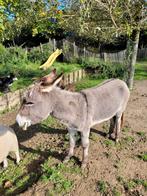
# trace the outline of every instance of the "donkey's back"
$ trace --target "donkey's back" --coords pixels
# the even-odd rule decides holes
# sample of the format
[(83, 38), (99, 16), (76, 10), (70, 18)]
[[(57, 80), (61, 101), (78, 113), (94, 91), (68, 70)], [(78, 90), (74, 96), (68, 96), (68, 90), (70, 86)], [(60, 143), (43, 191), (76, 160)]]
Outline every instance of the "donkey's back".
[(112, 79), (104, 82), (98, 86), (84, 90), (81, 92), (85, 94), (87, 100), (88, 110), (88, 121), (92, 127), (95, 124), (108, 120), (115, 116), (121, 116), (125, 109), (129, 98), (130, 93), (128, 88), (125, 82), (119, 79)]

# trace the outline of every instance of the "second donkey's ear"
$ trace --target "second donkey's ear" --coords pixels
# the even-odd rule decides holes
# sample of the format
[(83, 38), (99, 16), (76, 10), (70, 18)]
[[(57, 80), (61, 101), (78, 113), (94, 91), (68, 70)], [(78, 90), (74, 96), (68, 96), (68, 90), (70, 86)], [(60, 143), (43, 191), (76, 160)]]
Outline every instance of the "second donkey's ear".
[(41, 78), (40, 81), (41, 85), (46, 86), (47, 86), (53, 83), (54, 81), (57, 77), (56, 69), (55, 69), (51, 71), (50, 74), (47, 75)]
[(54, 81), (53, 84), (53, 86), (55, 86), (62, 80), (63, 74), (62, 72)]
[(63, 76), (63, 74), (61, 74), (51, 83), (53, 84), (45, 85), (41, 86), (41, 92), (46, 92), (46, 93), (51, 91), (53, 87), (57, 85), (61, 80)]

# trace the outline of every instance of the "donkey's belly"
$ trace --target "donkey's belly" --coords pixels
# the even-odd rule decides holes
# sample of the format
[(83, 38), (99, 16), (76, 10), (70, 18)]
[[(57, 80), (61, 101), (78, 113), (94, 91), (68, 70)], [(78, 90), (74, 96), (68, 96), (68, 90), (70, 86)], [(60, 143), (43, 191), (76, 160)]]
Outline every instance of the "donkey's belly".
[(114, 113), (110, 115), (102, 118), (93, 119), (92, 121), (92, 125), (90, 126), (93, 126), (100, 123), (104, 122), (111, 119), (114, 115), (115, 116), (116, 113)]
[(107, 104), (99, 105), (99, 106), (97, 109), (96, 107), (93, 114), (92, 123), (93, 125), (96, 124), (106, 121), (110, 119), (114, 116), (119, 112), (122, 110), (121, 104), (117, 103), (113, 103), (111, 104)]

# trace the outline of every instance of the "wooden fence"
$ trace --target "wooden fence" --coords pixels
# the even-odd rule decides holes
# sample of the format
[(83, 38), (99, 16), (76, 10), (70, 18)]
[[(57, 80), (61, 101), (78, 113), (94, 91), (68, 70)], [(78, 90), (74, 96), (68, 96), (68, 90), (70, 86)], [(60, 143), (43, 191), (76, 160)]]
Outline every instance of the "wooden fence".
[[(92, 58), (90, 59), (95, 58), (93, 59), (98, 58), (100, 58), (100, 54), (98, 52), (96, 53), (90, 51), (85, 48), (87, 47), (83, 47), (83, 48), (76, 45), (74, 41), (73, 43), (65, 39), (61, 40), (49, 39), (48, 43), (42, 44), (40, 44), (39, 48), (42, 53), (46, 50), (43, 49), (47, 47), (46, 46), (50, 49), (50, 52), (52, 52), (56, 50), (58, 48), (63, 50), (63, 56), (64, 60), (63, 58), (64, 61), (68, 61), (70, 62), (74, 60), (74, 59), (85, 58)], [(30, 48), (26, 49), (29, 50), (29, 51), (34, 48)]]
[[(14, 92), (10, 92), (2, 96), (0, 96), (0, 112), (2, 112), (6, 110), (9, 110), (15, 107), (21, 103), (22, 101), (22, 99), (25, 93), (30, 89), (32, 85), (30, 86), (25, 89), (21, 89)], [(69, 73), (68, 73), (63, 76), (63, 84), (65, 85), (73, 83), (78, 81), (85, 77), (85, 71), (83, 70), (79, 70)]]
[[(58, 48), (62, 48), (63, 49), (64, 59), (66, 61), (72, 61), (75, 59), (80, 59), (78, 58), (86, 59), (91, 58), (89, 59), (99, 60), (103, 60), (106, 62), (117, 62), (122, 63), (123, 61), (124, 63), (126, 50), (110, 53), (103, 52), (99, 53), (98, 50), (98, 48), (96, 53), (90, 51), (84, 47), (80, 47), (75, 44), (75, 42), (72, 43), (65, 39), (61, 40), (49, 39), (49, 42), (45, 44), (40, 44), (40, 49), (43, 53), (43, 46), (47, 44), (51, 51), (55, 51), (57, 47)], [(144, 49), (138, 49), (137, 59), (139, 60), (144, 59), (147, 57), (147, 48), (142, 48)]]
[(138, 50), (137, 58), (138, 60), (142, 60), (143, 58), (143, 60), (146, 59), (147, 59), (147, 48), (143, 48)]
[(122, 51), (121, 51), (113, 53), (104, 53), (103, 55), (105, 63), (106, 62), (117, 62), (122, 63), (125, 59), (125, 52), (127, 51), (124, 50)]

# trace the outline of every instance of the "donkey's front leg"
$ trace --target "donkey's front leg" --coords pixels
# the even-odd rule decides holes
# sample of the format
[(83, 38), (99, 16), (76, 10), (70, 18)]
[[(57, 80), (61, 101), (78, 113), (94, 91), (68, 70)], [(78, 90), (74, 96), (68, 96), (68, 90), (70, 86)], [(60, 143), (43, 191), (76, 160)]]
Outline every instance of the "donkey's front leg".
[(68, 154), (65, 158), (64, 161), (64, 163), (69, 161), (71, 157), (72, 157), (74, 153), (74, 149), (76, 141), (76, 139), (75, 135), (77, 131), (72, 129), (68, 129), (70, 142), (70, 146)]
[(81, 136), (83, 151), (82, 164), (82, 168), (85, 168), (87, 164), (88, 160), (88, 156), (89, 142), (89, 138), (90, 128), (89, 130), (82, 132), (81, 131)]

